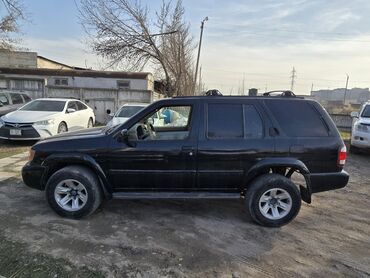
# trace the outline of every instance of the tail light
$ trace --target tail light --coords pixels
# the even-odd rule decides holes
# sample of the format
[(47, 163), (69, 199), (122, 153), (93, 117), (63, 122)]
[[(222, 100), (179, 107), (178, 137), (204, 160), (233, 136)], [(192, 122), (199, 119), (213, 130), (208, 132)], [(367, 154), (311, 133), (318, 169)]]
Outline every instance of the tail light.
[(345, 164), (347, 156), (347, 150), (345, 145), (341, 147), (338, 153), (338, 166), (343, 167)]

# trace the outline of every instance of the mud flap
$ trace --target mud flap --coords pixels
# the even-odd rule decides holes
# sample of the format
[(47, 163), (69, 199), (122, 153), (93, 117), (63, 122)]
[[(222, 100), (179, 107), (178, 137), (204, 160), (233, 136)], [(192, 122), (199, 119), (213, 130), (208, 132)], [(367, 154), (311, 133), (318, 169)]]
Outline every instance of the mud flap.
[(311, 195), (308, 189), (305, 187), (301, 185), (299, 185), (302, 200), (309, 204), (311, 203)]

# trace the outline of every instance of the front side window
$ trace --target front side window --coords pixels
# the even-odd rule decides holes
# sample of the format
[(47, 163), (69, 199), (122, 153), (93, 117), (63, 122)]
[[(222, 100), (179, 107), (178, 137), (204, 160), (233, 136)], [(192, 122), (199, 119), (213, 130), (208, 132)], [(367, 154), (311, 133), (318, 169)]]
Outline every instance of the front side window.
[(22, 94), (22, 95), (24, 99), (26, 103), (27, 102), (31, 101), (31, 99), (28, 95), (24, 94)]
[(78, 110), (83, 110), (87, 109), (87, 106), (81, 102), (78, 101), (77, 104)]
[(243, 138), (243, 112), (241, 104), (224, 104), (219, 103), (215, 104), (208, 104), (208, 126), (207, 137), (211, 139), (228, 138), (228, 139), (237, 138)]
[(39, 111), (58, 112), (62, 112), (64, 109), (65, 105), (65, 101), (61, 101), (43, 100), (35, 100), (30, 102), (21, 108), (20, 110), (25, 111)]
[(129, 133), (130, 137), (135, 140), (183, 140), (188, 137), (190, 132), (190, 128), (191, 106), (165, 106), (152, 112), (151, 114), (147, 116), (142, 119), (132, 127), (130, 128)]
[(361, 115), (361, 117), (368, 118), (370, 118), (370, 105), (366, 105)]
[(11, 94), (12, 103), (15, 104), (22, 104), (23, 102), (22, 96), (19, 94)]

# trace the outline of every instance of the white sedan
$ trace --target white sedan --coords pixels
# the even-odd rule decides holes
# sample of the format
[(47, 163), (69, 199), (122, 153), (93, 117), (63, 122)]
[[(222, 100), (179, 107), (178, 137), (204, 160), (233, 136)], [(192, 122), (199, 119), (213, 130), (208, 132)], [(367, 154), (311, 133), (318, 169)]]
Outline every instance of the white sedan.
[[(112, 118), (107, 124), (108, 127), (117, 126), (115, 125), (121, 124), (125, 122), (134, 115), (146, 107), (149, 104), (141, 103), (127, 103), (122, 106), (116, 113), (111, 115), (113, 117)], [(153, 116), (153, 124), (156, 126), (163, 126), (164, 120), (164, 115), (163, 115), (158, 112), (156, 112)]]
[(70, 131), (93, 127), (95, 120), (95, 116), (93, 110), (79, 100), (56, 98), (45, 98), (43, 99), (37, 99), (32, 101), (15, 111), (7, 114), (0, 118), (0, 138), (12, 140), (37, 140), (65, 132)]

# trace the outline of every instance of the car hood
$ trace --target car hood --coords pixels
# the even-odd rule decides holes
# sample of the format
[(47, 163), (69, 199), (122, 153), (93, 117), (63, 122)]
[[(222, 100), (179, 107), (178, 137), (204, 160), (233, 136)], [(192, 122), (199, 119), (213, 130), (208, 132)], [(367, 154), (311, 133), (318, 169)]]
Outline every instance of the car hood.
[(64, 140), (87, 137), (93, 137), (100, 136), (105, 134), (104, 129), (105, 131), (105, 127), (95, 127), (97, 128), (82, 129), (77, 131), (69, 132), (64, 133), (52, 136), (45, 139), (42, 141), (60, 140)]
[(9, 113), (2, 117), (3, 120), (7, 122), (18, 123), (34, 123), (34, 122), (46, 120), (51, 119), (58, 115), (61, 112), (31, 111), (26, 111), (19, 110)]
[(114, 126), (120, 124), (121, 124), (127, 121), (130, 118), (122, 117), (113, 117), (107, 125), (107, 126), (111, 127), (109, 126)]

